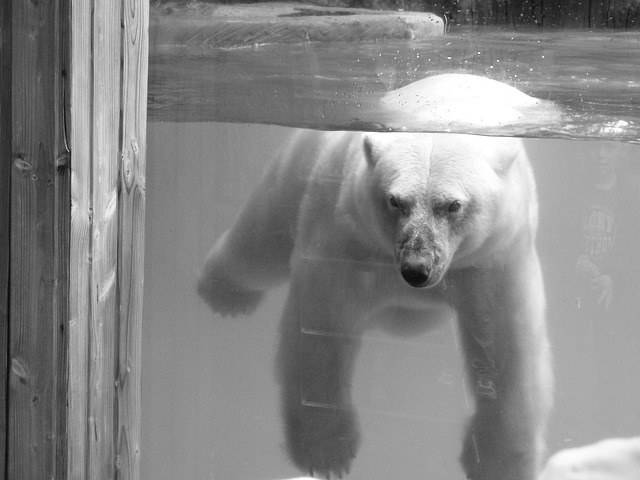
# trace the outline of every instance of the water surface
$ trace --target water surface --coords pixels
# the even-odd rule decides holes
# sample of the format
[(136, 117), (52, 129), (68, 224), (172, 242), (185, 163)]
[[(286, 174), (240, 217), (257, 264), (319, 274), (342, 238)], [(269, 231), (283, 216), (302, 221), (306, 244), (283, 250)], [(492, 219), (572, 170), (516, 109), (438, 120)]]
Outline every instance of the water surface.
[[(178, 47), (158, 50), (150, 59), (149, 112), (151, 121), (216, 121), (271, 124), (326, 129), (381, 130), (405, 128), (411, 130), (440, 130), (439, 126), (405, 123), (398, 127), (380, 111), (378, 102), (385, 93), (435, 73), (454, 72), (482, 75), (511, 85), (532, 96), (557, 103), (563, 114), (561, 118), (543, 119), (523, 126), (479, 127), (475, 133), (587, 139), (600, 138), (640, 141), (640, 32), (595, 33), (576, 31), (525, 33), (475, 29), (454, 31), (444, 36), (422, 41), (354, 42), (317, 42), (224, 49)], [(450, 131), (469, 131), (468, 126), (453, 123), (447, 126)]]

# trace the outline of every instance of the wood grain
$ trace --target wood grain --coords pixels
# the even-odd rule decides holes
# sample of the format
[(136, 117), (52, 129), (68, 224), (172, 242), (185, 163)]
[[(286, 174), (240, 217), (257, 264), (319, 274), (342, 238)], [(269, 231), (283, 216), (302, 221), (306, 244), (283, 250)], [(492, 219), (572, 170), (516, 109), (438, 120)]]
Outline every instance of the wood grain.
[(0, 362), (4, 367), (0, 369), (0, 480), (5, 479), (7, 408), (7, 386), (8, 330), (9, 320), (8, 313), (10, 229), (10, 196), (11, 132), (11, 11), (9, 2), (0, 2), (0, 86), (0, 151)]
[(140, 391), (141, 375), (142, 296), (144, 280), (144, 258), (142, 254), (144, 243), (146, 134), (148, 55), (148, 3), (134, 0), (124, 0), (123, 77), (123, 116), (120, 176), (121, 191), (120, 228), (118, 241), (119, 259), (118, 277), (120, 310), (118, 339), (119, 351), (117, 362), (117, 421), (116, 442), (118, 475), (123, 479), (135, 479), (139, 470), (140, 448), (141, 395)]
[(67, 454), (68, 478), (79, 479), (86, 478), (88, 438), (88, 393), (89, 349), (88, 323), (92, 313), (90, 300), (91, 284), (91, 225), (93, 216), (91, 176), (92, 114), (91, 106), (93, 89), (91, 39), (93, 32), (91, 18), (92, 2), (77, 1), (72, 3), (70, 40), (71, 48), (71, 67), (69, 73), (71, 77), (69, 120), (69, 139), (72, 149), (71, 192), (70, 283), (68, 335), (69, 349), (68, 360), (69, 382), (69, 413), (67, 427), (69, 442)]
[(70, 472), (89, 479), (116, 478), (137, 479), (139, 475), (140, 389), (140, 361), (144, 223), (144, 160), (146, 136), (146, 100), (148, 29), (148, 5), (145, 1), (94, 0), (93, 6), (78, 1), (78, 9), (73, 19), (73, 78), (76, 82), (71, 143), (74, 152), (82, 152), (82, 166), (74, 164), (72, 232), (72, 284), (79, 287), (71, 300), (73, 317), (70, 354), (75, 356), (70, 361), (71, 381), (78, 409), (68, 423), (75, 439), (69, 449)]
[(91, 228), (91, 247), (92, 263), (90, 299), (92, 313), (88, 322), (89, 376), (88, 407), (88, 479), (114, 478), (115, 453), (114, 428), (116, 335), (118, 316), (117, 293), (118, 217), (119, 201), (118, 195), (119, 137), (120, 128), (121, 34), (120, 16), (122, 8), (121, 2), (116, 0), (95, 1), (93, 16), (93, 57), (92, 140), (92, 184), (93, 220)]
[(52, 0), (48, 2), (1, 2), (0, 16), (0, 188), (0, 361), (9, 366), (1, 375), (0, 426), (1, 478), (90, 479), (139, 478), (140, 382), (140, 352), (144, 210), (148, 6), (145, 0)]
[(66, 470), (66, 457), (58, 454), (66, 450), (66, 333), (68, 288), (69, 176), (67, 168), (58, 168), (58, 160), (67, 156), (64, 135), (64, 70), (66, 55), (63, 39), (66, 29), (62, 26), (66, 4), (60, 0), (48, 2), (12, 2), (11, 54), (11, 195), (9, 315), (9, 374), (7, 444), (7, 478), (62, 478)]

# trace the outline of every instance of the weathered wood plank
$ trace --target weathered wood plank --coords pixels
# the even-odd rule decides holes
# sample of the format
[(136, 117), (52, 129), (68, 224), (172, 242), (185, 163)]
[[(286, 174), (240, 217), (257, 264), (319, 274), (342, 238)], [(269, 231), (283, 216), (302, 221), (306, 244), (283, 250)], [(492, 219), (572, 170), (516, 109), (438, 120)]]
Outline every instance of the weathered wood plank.
[(10, 230), (10, 176), (12, 131), (11, 126), (11, 15), (10, 2), (0, 2), (0, 173), (0, 364), (4, 367), (0, 368), (0, 480), (5, 480), (6, 453), (7, 401), (7, 376), (8, 342), (8, 330), (9, 320), (8, 313)]
[(118, 233), (118, 219), (119, 201), (118, 194), (120, 146), (121, 72), (122, 35), (121, 22), (122, 2), (118, 0), (95, 1), (93, 16), (93, 92), (92, 105), (93, 111), (92, 180), (93, 220), (91, 232), (92, 269), (91, 278), (91, 294), (92, 312), (89, 322), (89, 387), (88, 398), (89, 442), (88, 479), (113, 479), (115, 472), (115, 393), (118, 307), (117, 303)]
[(91, 282), (91, 232), (93, 209), (91, 177), (92, 113), (91, 105), (93, 92), (91, 37), (93, 32), (91, 17), (93, 1), (72, 1), (70, 38), (71, 48), (71, 67), (69, 73), (71, 77), (69, 139), (72, 151), (71, 190), (70, 285), (68, 335), (69, 349), (68, 360), (69, 382), (68, 452), (68, 479), (85, 479), (87, 472), (88, 425), (89, 319), (92, 313), (90, 300)]
[(66, 168), (58, 168), (58, 160), (68, 157), (64, 139), (64, 70), (66, 58), (63, 41), (65, 2), (57, 0), (49, 2), (12, 2), (11, 83), (11, 202), (9, 313), (9, 374), (7, 448), (7, 478), (62, 478), (66, 470), (66, 457), (58, 455), (66, 449), (66, 338), (64, 327), (67, 319), (68, 265), (69, 176)]
[(126, 480), (138, 478), (140, 455), (140, 442), (141, 400), (140, 385), (142, 318), (142, 300), (144, 265), (143, 256), (144, 244), (146, 131), (146, 108), (148, 65), (148, 3), (134, 0), (124, 0), (123, 87), (123, 116), (120, 176), (121, 187), (120, 196), (119, 266), (118, 275), (120, 313), (119, 322), (119, 349), (117, 371), (117, 403), (118, 409), (116, 439), (118, 477)]
[(69, 308), (69, 280), (71, 197), (71, 174), (70, 163), (71, 153), (69, 149), (68, 138), (67, 112), (69, 111), (69, 99), (67, 93), (70, 89), (69, 77), (67, 73), (69, 66), (70, 54), (68, 41), (70, 29), (68, 20), (70, 6), (68, 0), (59, 0), (59, 7), (54, 22), (58, 25), (56, 35), (55, 80), (54, 87), (55, 93), (53, 102), (55, 121), (53, 126), (55, 137), (56, 152), (54, 168), (56, 173), (54, 185), (55, 190), (54, 245), (54, 282), (53, 289), (54, 335), (59, 352), (54, 374), (56, 398), (53, 410), (54, 419), (58, 421), (55, 427), (58, 439), (51, 451), (55, 465), (55, 478), (64, 478), (68, 471), (67, 459), (68, 443), (68, 334)]
[(148, 4), (143, 0), (53, 0), (49, 2), (2, 2), (0, 9), (0, 232), (0, 361), (9, 366), (0, 373), (0, 416), (2, 460), (0, 478), (56, 478), (82, 479), (139, 478), (140, 384), (140, 354), (145, 165)]

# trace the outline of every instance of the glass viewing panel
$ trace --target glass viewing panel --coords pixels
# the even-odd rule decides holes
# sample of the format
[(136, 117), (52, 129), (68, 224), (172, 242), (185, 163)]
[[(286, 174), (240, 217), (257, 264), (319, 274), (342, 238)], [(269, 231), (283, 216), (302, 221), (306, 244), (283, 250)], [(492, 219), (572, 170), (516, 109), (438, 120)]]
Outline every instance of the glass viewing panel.
[(460, 458), (464, 450), (467, 471), (492, 478), (535, 478), (525, 457), (536, 458), (536, 439), (544, 429), (548, 454), (608, 438), (640, 436), (640, 67), (640, 7), (636, 1), (598, 2), (484, 1), (320, 0), (313, 2), (151, 2), (143, 364), (142, 479), (287, 479), (309, 475), (361, 479), (466, 478)]

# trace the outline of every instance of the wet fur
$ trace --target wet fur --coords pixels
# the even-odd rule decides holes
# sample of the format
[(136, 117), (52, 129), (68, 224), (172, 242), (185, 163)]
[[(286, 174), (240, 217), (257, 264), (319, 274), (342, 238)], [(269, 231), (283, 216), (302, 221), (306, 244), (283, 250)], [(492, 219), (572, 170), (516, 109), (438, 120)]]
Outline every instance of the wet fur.
[[(360, 442), (357, 414), (352, 405), (350, 385), (361, 333), (372, 326), (370, 319), (383, 309), (399, 307), (421, 311), (448, 305), (456, 310), (465, 351), (469, 383), (476, 396), (476, 412), (470, 421), (461, 460), (469, 478), (480, 480), (533, 480), (540, 465), (545, 424), (551, 401), (551, 374), (544, 316), (544, 296), (541, 272), (536, 250), (537, 204), (534, 180), (527, 158), (519, 140), (440, 134), (299, 132), (286, 148), (243, 209), (233, 227), (214, 245), (207, 259), (199, 283), (199, 293), (217, 313), (235, 315), (253, 312), (267, 288), (290, 280), (290, 291), (283, 311), (278, 366), (288, 450), (293, 462), (304, 471), (325, 477), (347, 474)], [(424, 288), (414, 288), (407, 283), (424, 280)]]

